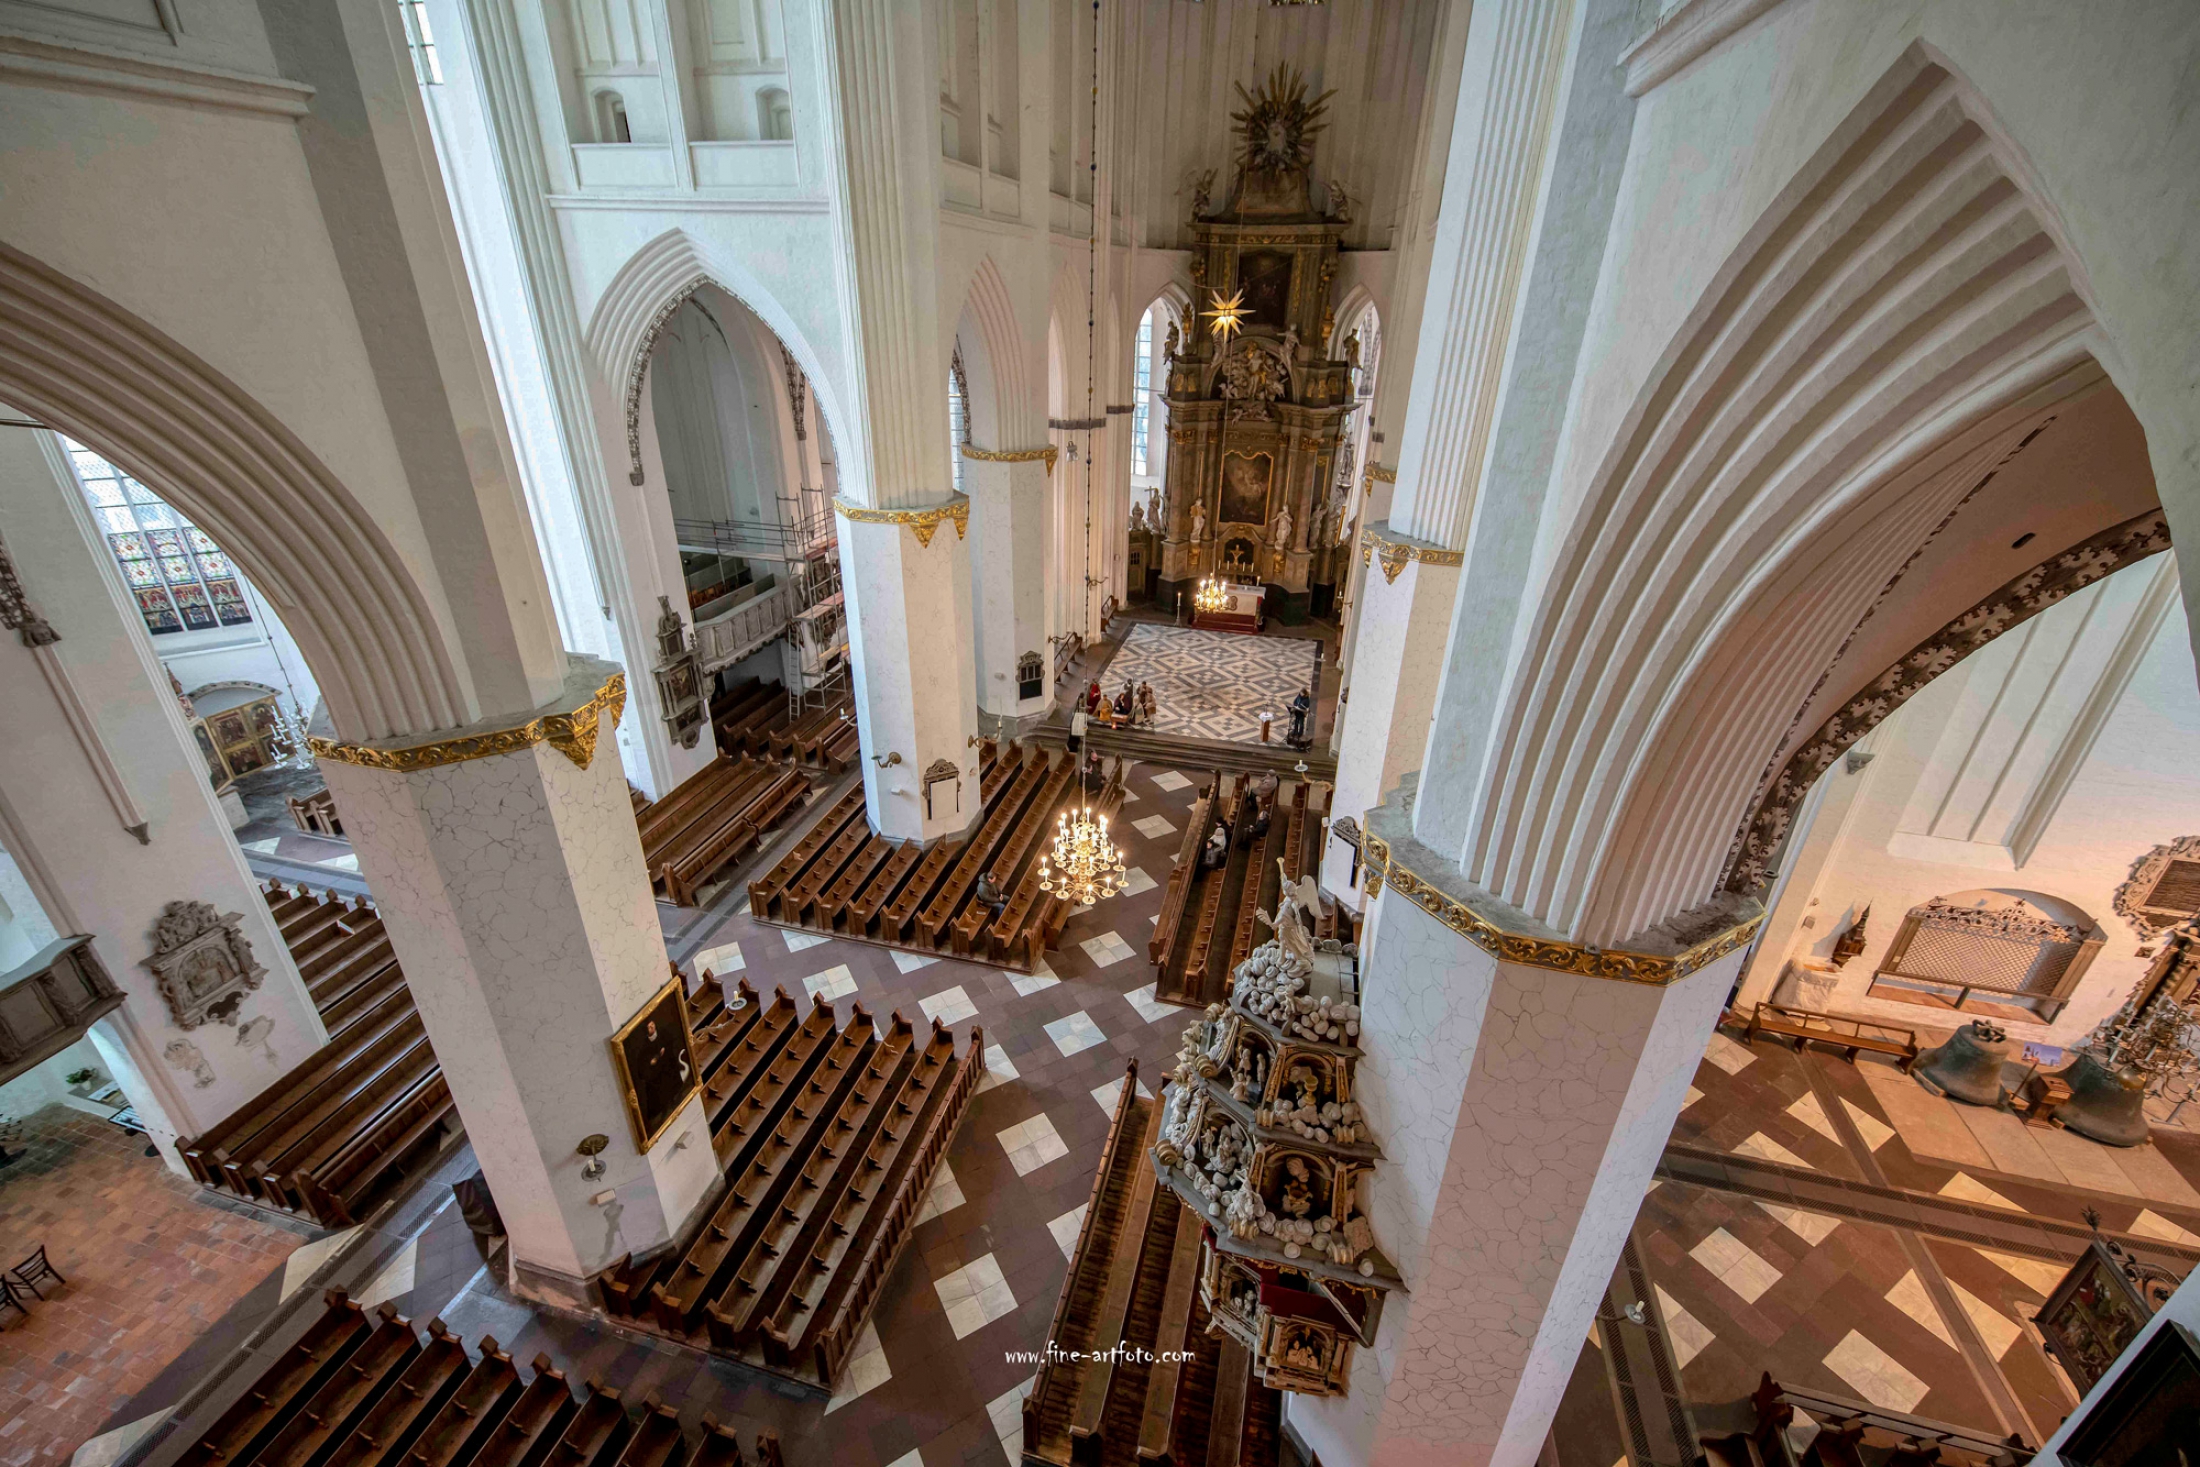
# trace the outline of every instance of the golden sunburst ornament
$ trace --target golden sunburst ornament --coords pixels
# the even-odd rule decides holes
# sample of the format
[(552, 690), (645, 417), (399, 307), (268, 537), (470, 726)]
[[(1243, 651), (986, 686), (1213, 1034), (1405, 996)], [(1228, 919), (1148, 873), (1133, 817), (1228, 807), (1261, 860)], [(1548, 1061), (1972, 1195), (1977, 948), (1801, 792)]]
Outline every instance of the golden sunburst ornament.
[(1215, 307), (1205, 313), (1210, 321), (1212, 330), (1226, 342), (1231, 334), (1242, 330), (1247, 315), (1242, 288), (1226, 298), (1218, 291), (1211, 291)]

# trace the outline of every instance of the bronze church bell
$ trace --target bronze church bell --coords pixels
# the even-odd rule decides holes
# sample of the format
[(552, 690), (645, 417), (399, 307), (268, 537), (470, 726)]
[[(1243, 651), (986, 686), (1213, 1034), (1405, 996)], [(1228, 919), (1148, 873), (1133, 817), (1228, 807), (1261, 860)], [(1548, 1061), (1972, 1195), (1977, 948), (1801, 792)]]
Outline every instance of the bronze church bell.
[(2071, 1096), (2055, 1107), (2054, 1116), (2065, 1128), (2104, 1144), (2125, 1147), (2140, 1145), (2149, 1138), (2144, 1110), (2145, 1078), (2132, 1070), (2112, 1070), (2090, 1054), (2081, 1051), (2077, 1058), (2057, 1075), (2070, 1088)]
[(1921, 1053), (1911, 1073), (1936, 1091), (1972, 1104), (1999, 1108), (2006, 1099), (2001, 1069), (2008, 1058), (2009, 1044), (2005, 1032), (1978, 1020), (1957, 1029), (1946, 1043)]

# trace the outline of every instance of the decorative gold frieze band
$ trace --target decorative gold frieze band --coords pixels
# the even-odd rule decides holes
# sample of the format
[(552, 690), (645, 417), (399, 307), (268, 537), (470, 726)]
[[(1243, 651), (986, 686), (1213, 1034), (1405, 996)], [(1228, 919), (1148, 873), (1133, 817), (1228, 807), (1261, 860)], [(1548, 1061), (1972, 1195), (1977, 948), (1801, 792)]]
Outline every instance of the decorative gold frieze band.
[(967, 460), (981, 462), (1017, 463), (1044, 460), (1047, 472), (1050, 477), (1060, 450), (1051, 444), (1042, 448), (1015, 450), (992, 450), (977, 448), (966, 444), (960, 447), (961, 456)]
[(1764, 919), (1763, 911), (1674, 956), (1605, 949), (1506, 932), (1472, 911), (1463, 903), (1428, 884), (1408, 868), (1392, 860), (1387, 842), (1366, 829), (1361, 832), (1361, 859), (1367, 897), (1372, 901), (1386, 885), (1499, 960), (1588, 977), (1656, 986), (1669, 986), (1748, 943)]
[(1365, 483), (1379, 482), (1395, 484), (1396, 480), (1396, 470), (1370, 460), (1366, 467), (1364, 478)]
[(308, 738), (309, 750), (316, 757), (384, 771), (406, 773), (514, 752), (546, 742), (584, 770), (590, 765), (600, 730), (606, 722), (615, 727), (623, 711), (627, 684), (623, 671), (611, 674), (590, 699), (572, 710), (541, 715), (520, 726), (393, 749), (343, 743), (319, 737)]
[(1363, 566), (1379, 559), (1387, 583), (1394, 583), (1406, 564), (1415, 561), (1434, 566), (1456, 567), (1463, 565), (1463, 552), (1452, 551), (1386, 534), (1372, 526), (1362, 531), (1362, 556)]
[(921, 547), (928, 547), (939, 525), (946, 521), (953, 521), (959, 541), (966, 537), (969, 509), (968, 496), (958, 494), (945, 504), (915, 509), (876, 509), (851, 504), (836, 496), (834, 503), (837, 513), (852, 522), (905, 525), (916, 534)]

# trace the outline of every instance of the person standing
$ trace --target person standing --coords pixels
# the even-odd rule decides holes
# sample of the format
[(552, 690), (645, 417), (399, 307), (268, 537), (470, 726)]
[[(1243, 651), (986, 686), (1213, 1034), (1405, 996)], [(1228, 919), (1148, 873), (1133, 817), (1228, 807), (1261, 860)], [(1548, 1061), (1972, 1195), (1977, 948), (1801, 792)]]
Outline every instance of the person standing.
[(1291, 720), (1288, 742), (1292, 747), (1300, 747), (1310, 741), (1307, 726), (1313, 705), (1309, 689), (1302, 688), (1287, 707)]

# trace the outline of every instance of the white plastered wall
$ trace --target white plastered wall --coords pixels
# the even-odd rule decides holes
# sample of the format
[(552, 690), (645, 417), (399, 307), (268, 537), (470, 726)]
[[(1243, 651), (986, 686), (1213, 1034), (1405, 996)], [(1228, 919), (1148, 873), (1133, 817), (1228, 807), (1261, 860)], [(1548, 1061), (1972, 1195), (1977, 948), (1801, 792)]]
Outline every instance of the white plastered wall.
[[(2149, 964), (2137, 951), (2152, 944), (2113, 911), (2116, 890), (2154, 846), (2200, 832), (2200, 785), (2191, 775), (2200, 747), (2200, 696), (2186, 634), (2174, 613), (2174, 567), (2163, 556), (2135, 565), (2056, 606), (1941, 676), (1875, 730), (1859, 771), (1838, 762), (1822, 779), (1831, 783), (1810, 829), (1797, 835), (1791, 876), (1770, 916), (1743, 988), (1743, 1001), (1768, 998), (1789, 961), (1827, 962), (1833, 943), (1868, 906), (1866, 949), (1839, 969), (1832, 1009), (1903, 1024), (1953, 1027), (1948, 1012), (1868, 995), (1872, 977), (1910, 908), (1940, 895), (1981, 890), (2044, 894), (2088, 913), (2107, 939), (2065, 1008), (2052, 1023), (2005, 1025), (2014, 1038), (2058, 1045), (2073, 1044), (2119, 1005)], [(1956, 806), (1973, 787), (1993, 789), (1989, 814), (2002, 805), (2030, 811), (2037, 826), (2018, 849), (1995, 839), (1956, 840), (1928, 830), (1956, 819)], [(2127, 667), (2085, 638), (2135, 626), (2147, 634)], [(2052, 651), (2063, 684), (2019, 677), (2028, 651)], [(2156, 598), (2171, 599), (2171, 615), (2145, 615)], [(2100, 706), (2068, 708), (2098, 694)]]

